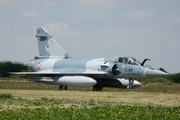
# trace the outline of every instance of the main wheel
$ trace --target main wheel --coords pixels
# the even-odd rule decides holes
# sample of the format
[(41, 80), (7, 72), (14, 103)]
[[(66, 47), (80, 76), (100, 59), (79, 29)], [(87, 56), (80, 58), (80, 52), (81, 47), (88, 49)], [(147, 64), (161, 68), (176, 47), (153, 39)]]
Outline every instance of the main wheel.
[(66, 85), (60, 85), (59, 88), (59, 90), (67, 90), (68, 89)]

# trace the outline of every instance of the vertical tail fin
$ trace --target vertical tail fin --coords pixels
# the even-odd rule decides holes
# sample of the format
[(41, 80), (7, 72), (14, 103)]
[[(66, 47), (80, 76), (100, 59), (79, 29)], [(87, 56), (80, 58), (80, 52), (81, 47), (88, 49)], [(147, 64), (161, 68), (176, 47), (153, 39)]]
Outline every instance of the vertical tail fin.
[(65, 50), (51, 37), (53, 36), (50, 36), (44, 28), (37, 28), (36, 31), (37, 32), (36, 36), (38, 40), (39, 56), (42, 57), (60, 57), (71, 58), (71, 56), (67, 54)]

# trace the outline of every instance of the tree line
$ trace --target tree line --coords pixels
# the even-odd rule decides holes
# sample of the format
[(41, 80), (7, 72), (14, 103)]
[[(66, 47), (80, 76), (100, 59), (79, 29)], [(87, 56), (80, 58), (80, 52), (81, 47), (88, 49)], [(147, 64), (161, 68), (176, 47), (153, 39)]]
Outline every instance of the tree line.
[(27, 66), (25, 64), (17, 62), (3, 61), (5, 62), (0, 62), (0, 77), (8, 77), (12, 74), (7, 73), (10, 72), (23, 72), (27, 71)]
[[(12, 75), (7, 72), (26, 72), (27, 70), (27, 66), (25, 64), (17, 62), (3, 61), (5, 62), (0, 62), (0, 77), (9, 77)], [(170, 76), (163, 77), (165, 78), (172, 82), (179, 83), (180, 83), (180, 73), (175, 73), (173, 74), (168, 75)], [(158, 69), (162, 71), (164, 72), (168, 72), (162, 68)], [(19, 78), (22, 78), (22, 76), (19, 76)], [(24, 75), (23, 77), (25, 77)]]

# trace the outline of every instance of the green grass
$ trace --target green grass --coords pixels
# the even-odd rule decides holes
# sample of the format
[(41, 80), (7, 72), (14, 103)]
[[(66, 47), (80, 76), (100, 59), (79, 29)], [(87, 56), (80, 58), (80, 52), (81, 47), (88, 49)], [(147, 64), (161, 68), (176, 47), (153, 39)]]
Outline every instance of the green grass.
[(166, 107), (140, 106), (127, 106), (117, 105), (115, 106), (107, 104), (108, 105), (94, 107), (90, 108), (77, 108), (71, 107), (67, 108), (51, 107), (47, 109), (48, 108), (36, 108), (32, 109), (28, 108), (24, 108), (12, 110), (8, 109), (9, 110), (1, 111), (0, 114), (0, 119), (2, 120), (7, 119), (5, 120), (22, 119), (31, 119), (35, 120), (44, 119), (56, 119), (56, 120), (60, 119), (73, 120), (71, 119), (86, 120), (90, 120), (94, 119), (101, 120), (99, 119), (108, 120), (120, 119), (125, 120), (133, 119), (150, 120), (162, 119), (165, 120), (178, 120), (180, 117), (180, 107)]
[(99, 119), (108, 120), (120, 119), (125, 120), (135, 119), (142, 120), (155, 120), (159, 119), (166, 120), (176, 120), (180, 119), (180, 106), (169, 106), (156, 105), (156, 106), (151, 104), (145, 105), (138, 104), (140, 105), (135, 104), (131, 104), (131, 105), (114, 102), (97, 101), (97, 100), (93, 98), (88, 100), (80, 100), (76, 98), (71, 99), (69, 98), (54, 98), (42, 97), (34, 99), (27, 99), (19, 97), (15, 97), (12, 95), (8, 93), (2, 93), (0, 99), (0, 120), (12, 120), (21, 119), (32, 120), (46, 119), (57, 120), (61, 119), (70, 120), (74, 119), (83, 120), (90, 120), (94, 119), (101, 120)]
[(170, 84), (173, 82), (168, 79), (164, 77), (159, 77), (157, 78), (141, 78), (139, 81), (142, 83), (150, 83), (148, 82), (154, 83), (156, 82), (161, 83)]
[(3, 93), (1, 94), (0, 95), (0, 99), (12, 99), (13, 98), (11, 94), (7, 93)]
[[(84, 89), (76, 90), (76, 88), (72, 88), (68, 91), (64, 91), (52, 90), (50, 87), (49, 90), (34, 90), (34, 87), (30, 88), (32, 90), (14, 89), (1, 89), (0, 94), (0, 120), (7, 120), (22, 119), (31, 120), (48, 119), (57, 120), (61, 119), (70, 120), (74, 119), (83, 120), (101, 119), (106, 120), (122, 119), (123, 120), (158, 120), (180, 120), (180, 110), (179, 99), (180, 101), (179, 93), (180, 89), (180, 84), (173, 83), (168, 80), (162, 78), (160, 79), (140, 79), (143, 85), (138, 88), (130, 90), (118, 89), (114, 88), (114, 89), (105, 88), (102, 92), (94, 92), (89, 89), (86, 92)], [(17, 84), (12, 85), (19, 85), (20, 79), (2, 79), (1, 83), (5, 81), (9, 82), (13, 82), (17, 81)], [(26, 79), (22, 79), (24, 80), (23, 86), (29, 84)]]

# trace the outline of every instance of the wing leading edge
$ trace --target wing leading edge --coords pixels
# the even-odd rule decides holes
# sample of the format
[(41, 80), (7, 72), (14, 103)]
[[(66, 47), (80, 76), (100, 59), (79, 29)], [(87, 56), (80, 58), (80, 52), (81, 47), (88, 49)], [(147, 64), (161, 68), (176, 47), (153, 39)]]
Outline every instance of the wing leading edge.
[(80, 74), (85, 75), (106, 75), (109, 73), (100, 71), (98, 73), (97, 71), (91, 72), (45, 72), (41, 71), (39, 72), (8, 72), (11, 74), (28, 75), (41, 75), (39, 74), (46, 75), (48, 74), (53, 75), (53, 74), (56, 75), (82, 75)]

